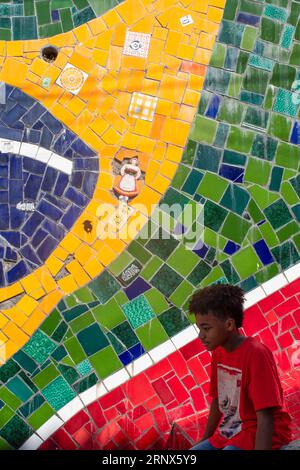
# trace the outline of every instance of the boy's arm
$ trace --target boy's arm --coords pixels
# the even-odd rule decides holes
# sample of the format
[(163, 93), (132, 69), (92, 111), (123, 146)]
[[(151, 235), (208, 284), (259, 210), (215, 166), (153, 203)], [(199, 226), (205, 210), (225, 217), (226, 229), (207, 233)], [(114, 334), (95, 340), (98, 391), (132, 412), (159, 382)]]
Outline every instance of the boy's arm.
[(213, 398), (211, 403), (210, 410), (206, 427), (204, 434), (200, 442), (201, 442), (207, 439), (213, 435), (218, 425), (222, 415), (223, 414), (219, 411), (218, 400), (217, 398)]
[(272, 446), (272, 440), (274, 428), (274, 423), (273, 414), (274, 408), (266, 408), (256, 412), (257, 416), (257, 427), (255, 443), (255, 450), (271, 450)]

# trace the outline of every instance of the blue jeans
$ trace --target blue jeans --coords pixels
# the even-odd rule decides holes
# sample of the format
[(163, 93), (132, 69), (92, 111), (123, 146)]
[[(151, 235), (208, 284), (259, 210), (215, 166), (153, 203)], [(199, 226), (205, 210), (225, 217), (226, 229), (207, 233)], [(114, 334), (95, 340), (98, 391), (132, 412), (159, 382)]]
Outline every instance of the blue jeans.
[(196, 450), (194, 451), (203, 450), (241, 450), (240, 448), (233, 446), (229, 445), (224, 447), (223, 449), (219, 449), (211, 445), (208, 440), (206, 440), (201, 442), (189, 450)]

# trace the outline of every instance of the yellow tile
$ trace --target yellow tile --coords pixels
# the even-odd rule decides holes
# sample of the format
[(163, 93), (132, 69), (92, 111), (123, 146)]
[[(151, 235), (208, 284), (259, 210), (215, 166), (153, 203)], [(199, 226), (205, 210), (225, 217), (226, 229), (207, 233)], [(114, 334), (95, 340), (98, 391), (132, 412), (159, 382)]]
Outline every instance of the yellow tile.
[(209, 49), (211, 50), (213, 48), (215, 37), (214, 35), (208, 34), (204, 32), (202, 32), (199, 39), (198, 46), (202, 48)]
[(190, 128), (189, 124), (184, 122), (172, 119), (167, 119), (164, 127), (163, 134), (163, 140), (170, 143), (183, 147), (185, 146), (188, 135)]
[(93, 66), (93, 62), (88, 58), (85, 57), (77, 52), (74, 52), (71, 57), (70, 56), (69, 62), (76, 67), (77, 67), (89, 74)]
[(128, 240), (133, 240), (140, 232), (143, 227), (147, 222), (148, 221), (148, 217), (146, 217), (141, 213), (138, 212), (132, 216), (129, 220), (127, 226), (123, 227), (120, 232), (120, 237), (130, 239)]
[(0, 328), (4, 328), (2, 327), (7, 324), (8, 320), (7, 316), (6, 318), (0, 311)]
[(106, 112), (104, 117), (107, 122), (115, 129), (122, 134), (129, 126), (125, 119), (121, 118), (119, 114), (115, 111), (112, 109)]
[(7, 341), (8, 338), (0, 331), (0, 346)]
[(28, 316), (29, 315), (31, 314), (34, 309), (38, 306), (38, 302), (31, 297), (27, 295), (24, 295), (17, 304), (17, 307)]
[(95, 46), (95, 47), (99, 49), (108, 51), (110, 47), (112, 40), (113, 33), (113, 29), (109, 29), (98, 36), (97, 39)]
[(178, 163), (181, 161), (183, 150), (181, 147), (176, 146), (169, 144), (167, 150), (166, 155), (166, 159), (174, 162)]
[(160, 170), (160, 174), (167, 177), (167, 178), (172, 179), (178, 167), (178, 165), (173, 162), (172, 162), (165, 160), (161, 166)]
[(159, 91), (159, 97), (174, 102), (181, 102), (184, 94), (185, 89), (187, 85), (186, 80), (180, 80), (173, 76), (165, 73), (162, 79)]
[(11, 41), (7, 42), (7, 56), (23, 56), (23, 45), (22, 41)]
[(73, 28), (73, 33), (74, 33), (76, 37), (79, 42), (83, 42), (90, 38), (91, 36), (91, 32), (86, 24), (84, 24), (80, 26), (74, 29)]
[(151, 160), (150, 162), (146, 172), (145, 178), (145, 182), (147, 185), (151, 185), (151, 183), (154, 178), (159, 171), (160, 167), (161, 166), (159, 162)]
[(104, 268), (103, 267), (96, 258), (92, 258), (94, 259), (91, 259), (84, 264), (84, 268), (85, 270), (92, 279), (98, 275), (102, 272)]
[(6, 47), (8, 43), (7, 41), (0, 41), (0, 55), (6, 55)]
[(192, 60), (195, 52), (195, 47), (194, 47), (190, 45), (180, 44), (179, 49), (178, 47), (177, 57), (178, 57), (185, 60)]
[(80, 240), (71, 233), (70, 233), (60, 242), (60, 246), (65, 249), (68, 253), (74, 253), (75, 251), (81, 243)]
[(161, 58), (165, 48), (165, 44), (163, 40), (155, 39), (155, 38), (151, 40), (149, 49), (148, 58), (148, 63), (150, 62), (163, 63), (162, 59)]
[(23, 326), (22, 328), (24, 332), (30, 336), (35, 332), (40, 325), (41, 325), (45, 318), (45, 314), (39, 309), (36, 309), (27, 321)]
[[(24, 84), (26, 75), (28, 70), (28, 66), (21, 63), (13, 58), (7, 57), (0, 71), (0, 80), (20, 88), (24, 88)], [(14, 71), (18, 70), (17, 75)], [(7, 45), (12, 44), (8, 42)]]
[(115, 144), (119, 143), (121, 138), (121, 135), (112, 128), (111, 127), (102, 135), (102, 139), (103, 139), (105, 143), (114, 145)]
[(69, 32), (61, 34), (51, 37), (51, 44), (55, 45), (54, 46), (66, 48), (66, 47), (75, 45), (76, 44), (76, 40), (75, 36), (72, 31)]
[(146, 16), (147, 12), (144, 6), (140, 0), (125, 0), (127, 1), (115, 8), (121, 17), (127, 24), (127, 25), (131, 25), (135, 23)]
[(153, 35), (153, 39), (154, 38), (165, 40), (168, 34), (168, 29), (160, 27), (154, 27)]
[(48, 293), (56, 289), (56, 284), (51, 274), (46, 265), (43, 265), (43, 266), (35, 271), (36, 276), (37, 276), (46, 292)]
[[(121, 66), (124, 68), (136, 70), (145, 70), (147, 62), (147, 59), (139, 57), (135, 57), (131, 56), (123, 55), (122, 60)], [(150, 62), (150, 51), (149, 53), (148, 59)]]
[(116, 9), (113, 9), (103, 15), (101, 17), (103, 21), (104, 21), (108, 28), (110, 28), (120, 22), (120, 16), (117, 14)]
[(149, 138), (143, 137), (142, 136), (136, 149), (147, 154), (151, 154), (153, 151), (156, 143), (155, 140)]
[(209, 0), (204, 0), (198, 1), (200, 0), (194, 0), (191, 4), (190, 6), (191, 10), (201, 13), (207, 13), (209, 2), (210, 4)]
[(192, 123), (193, 120), (196, 113), (196, 109), (197, 104), (199, 101), (200, 94), (194, 91), (189, 90), (188, 89), (184, 98), (183, 103), (184, 103), (180, 108), (178, 116), (179, 119), (185, 121)]
[(140, 138), (139, 136), (134, 134), (130, 132), (128, 132), (123, 136), (121, 145), (124, 147), (131, 149), (136, 149), (138, 145)]
[(88, 283), (90, 279), (82, 268), (78, 262), (78, 261), (75, 260), (70, 263), (66, 265), (66, 268), (74, 278), (79, 286), (83, 286), (84, 284)]
[(141, 91), (142, 84), (144, 77), (144, 71), (135, 71), (131, 73), (131, 74), (127, 84), (127, 91), (131, 93), (135, 91), (137, 91), (135, 92)]
[(134, 130), (135, 133), (143, 136), (147, 136), (150, 134), (152, 127), (153, 123), (151, 122), (140, 119), (138, 119), (137, 118), (136, 123)]
[(226, 0), (209, 0), (209, 4), (212, 6), (218, 7), (220, 8), (224, 8), (226, 3)]
[(31, 295), (34, 299), (38, 300), (42, 298), (45, 294), (45, 293), (44, 289), (40, 288), (36, 290), (32, 292), (31, 291)]
[(88, 128), (81, 133), (80, 132), (80, 137), (81, 137), (83, 141), (89, 145), (95, 150), (96, 150), (99, 154), (103, 145), (103, 141), (91, 130)]
[(159, 201), (161, 197), (161, 195), (147, 186), (144, 186), (141, 192), (134, 200), (132, 204), (134, 207), (134, 205), (138, 205), (140, 209), (141, 212), (148, 217), (149, 217), (154, 209), (154, 207)]
[(57, 258), (63, 261), (67, 258), (68, 254), (68, 252), (60, 246), (54, 250), (52, 254)]
[(115, 253), (120, 254), (126, 247), (126, 245), (123, 240), (121, 240), (117, 238), (110, 238), (105, 240), (105, 244), (109, 246)]
[(160, 194), (164, 194), (169, 186), (170, 185), (170, 181), (161, 175), (157, 175), (157, 176), (153, 181), (151, 185), (153, 189), (154, 189), (160, 193)]
[(60, 280), (58, 280), (58, 283), (59, 287), (63, 293), (64, 294), (69, 294), (73, 292), (77, 289), (78, 289), (78, 286), (75, 281), (73, 276), (71, 275), (69, 275), (64, 278)]
[(75, 253), (75, 258), (79, 261), (81, 265), (83, 265), (88, 261), (89, 261), (91, 257), (95, 256), (95, 252), (90, 248), (90, 246), (83, 244), (81, 244)]
[(57, 103), (51, 110), (52, 114), (69, 127), (71, 127), (71, 124), (74, 120), (74, 116), (64, 107)]
[(80, 114), (82, 115), (78, 116), (73, 126), (73, 130), (76, 134), (80, 136), (82, 132), (86, 129), (91, 122), (93, 118), (93, 115), (86, 109)]
[(201, 91), (203, 87), (205, 77), (192, 74), (191, 73), (189, 80), (188, 87), (192, 89), (197, 91)]
[(169, 71), (175, 72), (177, 73), (181, 65), (182, 61), (176, 57), (173, 56), (169, 54), (163, 54), (161, 61)]
[(68, 109), (76, 116), (78, 116), (86, 106), (86, 103), (76, 96), (68, 103)]
[(19, 327), (21, 327), (27, 320), (27, 318), (25, 314), (19, 309), (15, 306), (11, 308), (6, 310), (5, 311), (5, 315), (14, 323)]
[(143, 18), (143, 17), (136, 23), (132, 26), (130, 30), (134, 32), (138, 32), (142, 33), (151, 34), (153, 30), (154, 24), (156, 23), (156, 19), (154, 14), (149, 14)]
[(223, 14), (223, 10), (219, 8), (210, 7), (208, 11), (208, 16), (207, 14), (208, 19), (214, 22), (219, 23), (221, 22)]
[(111, 43), (112, 45), (121, 47), (123, 48), (125, 40), (126, 34), (127, 29), (125, 24), (121, 23), (120, 23), (116, 25)]
[(43, 60), (37, 57), (32, 63), (31, 67), (30, 68), (31, 71), (39, 76), (41, 76), (45, 73), (47, 69), (49, 64)]
[(63, 262), (52, 255), (50, 255), (50, 257), (46, 260), (45, 264), (49, 269), (49, 270), (54, 277), (59, 271), (60, 271), (64, 264)]
[(119, 71), (121, 67), (122, 56), (123, 58), (122, 49), (119, 47), (115, 46), (111, 46), (108, 57), (108, 62), (107, 60), (106, 68), (112, 71), (120, 72)]
[(159, 99), (158, 102), (156, 112), (158, 114), (160, 114), (165, 116), (169, 116), (171, 114), (173, 106), (173, 103), (170, 101)]
[(114, 177), (112, 175), (105, 173), (101, 172), (99, 178), (99, 186), (104, 189), (108, 189), (111, 190), (113, 186)]
[(144, 78), (143, 82), (142, 83), (141, 92), (147, 94), (154, 96), (158, 96), (159, 82), (155, 80), (149, 79)]
[(27, 293), (31, 293), (32, 291), (41, 287), (40, 281), (37, 278), (34, 274), (30, 274), (21, 280), (21, 284), (22, 284), (24, 288)]
[(93, 52), (93, 58), (97, 64), (98, 64), (105, 67), (107, 63), (108, 55), (108, 51), (103, 50), (99, 49), (95, 49)]
[(9, 338), (17, 345), (21, 345), (20, 344), (24, 345), (28, 340), (29, 339), (27, 335), (19, 328), (11, 322), (10, 321), (3, 329), (3, 333)]
[(163, 75), (164, 68), (163, 65), (158, 64), (154, 63), (150, 63), (147, 70), (147, 77), (156, 80), (161, 80), (161, 79)]
[(162, 142), (158, 142), (156, 146), (152, 155), (152, 160), (156, 160), (161, 161), (164, 159), (166, 152), (166, 144)]
[(103, 18), (97, 18), (90, 21), (89, 22), (89, 27), (91, 31), (95, 36), (101, 33), (106, 30), (107, 27), (106, 26), (102, 19)]
[(209, 50), (204, 49), (200, 48), (197, 48), (196, 53), (193, 61), (201, 64), (208, 65), (210, 60), (211, 55), (211, 51)]
[(24, 290), (21, 284), (22, 283), (17, 282), (8, 287), (0, 289), (0, 302), (7, 300), (20, 294), (25, 291)]
[(109, 246), (105, 246), (99, 251), (97, 256), (100, 262), (105, 266), (109, 265), (115, 258), (116, 256), (115, 252), (108, 247)]
[(26, 343), (29, 338), (25, 341), (25, 340), (20, 343), (24, 342), (22, 343), (24, 344), (16, 344), (14, 341), (10, 340), (5, 343), (4, 347), (5, 353), (5, 358), (6, 356), (5, 362), (11, 357)]

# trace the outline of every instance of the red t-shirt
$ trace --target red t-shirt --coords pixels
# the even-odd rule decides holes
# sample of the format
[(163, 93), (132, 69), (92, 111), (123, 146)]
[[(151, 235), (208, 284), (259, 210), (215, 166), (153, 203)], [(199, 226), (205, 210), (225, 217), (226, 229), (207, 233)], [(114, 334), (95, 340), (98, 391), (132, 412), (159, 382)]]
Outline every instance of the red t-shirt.
[(253, 338), (247, 337), (233, 352), (227, 352), (221, 347), (216, 348), (212, 353), (210, 389), (209, 393), (212, 398), (218, 398), (219, 408), (223, 416), (217, 429), (209, 441), (215, 448), (222, 448), (228, 445), (233, 445), (243, 450), (254, 450), (257, 424), (256, 411), (271, 407), (277, 407), (274, 411), (274, 431), (272, 443), (272, 449), (277, 449), (291, 441), (291, 418), (284, 407), (283, 398), (283, 392), (272, 352), (263, 344)]

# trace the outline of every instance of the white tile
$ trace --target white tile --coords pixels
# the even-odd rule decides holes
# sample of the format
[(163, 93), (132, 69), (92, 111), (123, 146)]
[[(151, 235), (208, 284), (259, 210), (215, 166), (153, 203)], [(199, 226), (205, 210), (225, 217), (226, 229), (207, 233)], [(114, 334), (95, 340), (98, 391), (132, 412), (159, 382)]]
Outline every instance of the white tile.
[(92, 403), (99, 398), (107, 394), (108, 392), (107, 388), (102, 384), (104, 383), (100, 383), (95, 385), (79, 395), (80, 398), (86, 406), (87, 406)]
[(158, 346), (150, 351), (149, 352), (150, 357), (152, 358), (155, 363), (159, 362), (162, 359), (166, 357), (171, 353), (176, 351), (176, 349), (174, 345), (171, 340), (169, 340), (164, 343)]
[(278, 275), (269, 280), (262, 284), (262, 286), (261, 286), (266, 293), (268, 295), (269, 295), (275, 292), (279, 289), (285, 286), (288, 282), (287, 278), (282, 273)]
[(127, 31), (124, 45), (123, 54), (133, 56), (146, 58), (148, 55), (151, 35), (149, 34), (134, 32)]
[(71, 175), (72, 171), (72, 165), (73, 167), (72, 161), (69, 160), (54, 153), (53, 152), (48, 162), (49, 166), (54, 168), (65, 173), (69, 175)]
[(258, 287), (249, 292), (246, 293), (245, 296), (244, 308), (246, 309), (250, 307), (255, 304), (261, 300), (266, 297), (266, 294), (262, 288), (263, 287)]
[(180, 21), (181, 25), (184, 27), (194, 23), (193, 19), (191, 15), (186, 15), (182, 17), (181, 16)]
[(67, 421), (74, 416), (77, 412), (81, 411), (84, 407), (84, 405), (82, 401), (77, 397), (75, 397), (75, 398), (57, 412), (58, 416), (64, 421), (66, 422)]
[(127, 370), (131, 377), (133, 377), (137, 375), (147, 369), (153, 365), (153, 362), (149, 354), (144, 354), (143, 356), (135, 360), (127, 366), (126, 367)]
[(87, 73), (77, 67), (74, 67), (71, 63), (67, 63), (56, 81), (57, 84), (68, 91), (75, 95), (77, 95), (83, 86), (88, 77)]
[(10, 152), (11, 153), (19, 154), (20, 149), (21, 145), (21, 142), (16, 141), (8, 139), (0, 138), (0, 152), (6, 153)]
[(53, 152), (49, 150), (42, 147), (39, 147), (37, 154), (36, 159), (37, 160), (46, 164), (47, 164)]
[(284, 273), (289, 282), (291, 282), (299, 278), (300, 276), (300, 263), (299, 263), (294, 266), (286, 270)]
[(109, 377), (103, 381), (104, 384), (106, 388), (110, 391), (124, 383), (130, 379), (130, 375), (128, 373), (125, 369), (123, 369), (113, 374)]
[(184, 346), (190, 342), (197, 338), (197, 334), (193, 326), (192, 325), (187, 328), (173, 337), (172, 336), (171, 340), (177, 349), (178, 349)]
[(31, 157), (29, 158), (35, 159), (38, 151), (38, 146), (33, 144), (25, 143), (24, 142), (21, 144), (20, 153), (23, 156)]
[(35, 434), (34, 434), (17, 450), (36, 450), (42, 445), (44, 441), (38, 436)]
[(48, 439), (55, 431), (61, 427), (64, 423), (60, 418), (55, 415), (54, 415), (44, 424), (35, 432), (44, 440)]

